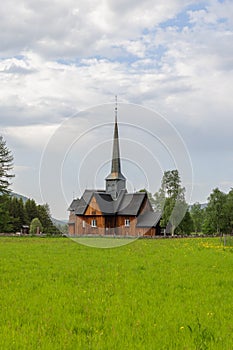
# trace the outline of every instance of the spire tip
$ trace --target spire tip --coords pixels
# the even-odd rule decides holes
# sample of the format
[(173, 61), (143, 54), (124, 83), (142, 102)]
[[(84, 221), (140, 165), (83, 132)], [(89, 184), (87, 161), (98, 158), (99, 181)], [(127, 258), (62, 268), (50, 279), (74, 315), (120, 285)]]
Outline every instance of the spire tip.
[(115, 95), (115, 121), (117, 121), (117, 114), (118, 108), (117, 99), (117, 95)]

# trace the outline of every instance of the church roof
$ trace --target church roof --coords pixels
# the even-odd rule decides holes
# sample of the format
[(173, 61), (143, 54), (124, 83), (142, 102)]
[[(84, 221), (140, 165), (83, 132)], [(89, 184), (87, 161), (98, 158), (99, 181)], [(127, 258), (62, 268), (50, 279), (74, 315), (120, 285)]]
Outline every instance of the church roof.
[(145, 192), (140, 192), (142, 193), (127, 193), (122, 200), (118, 210), (118, 215), (131, 215), (135, 216), (139, 214), (138, 213), (140, 209), (146, 194)]
[(105, 192), (106, 191), (85, 190), (83, 196), (79, 199), (73, 201), (70, 206), (68, 210), (74, 211), (76, 215), (84, 215), (87, 208), (93, 196), (94, 196), (99, 207), (103, 215), (122, 215), (137, 216), (139, 212), (146, 194), (145, 192), (133, 193), (128, 193), (125, 191), (121, 192), (116, 200), (113, 199), (111, 195)]
[(154, 227), (157, 225), (161, 217), (161, 212), (157, 211), (156, 212), (150, 211), (148, 211), (140, 215), (139, 216), (137, 222), (137, 227), (150, 227), (148, 228)]
[(81, 199), (73, 199), (73, 200), (68, 209), (70, 211), (75, 211), (79, 204), (80, 200)]

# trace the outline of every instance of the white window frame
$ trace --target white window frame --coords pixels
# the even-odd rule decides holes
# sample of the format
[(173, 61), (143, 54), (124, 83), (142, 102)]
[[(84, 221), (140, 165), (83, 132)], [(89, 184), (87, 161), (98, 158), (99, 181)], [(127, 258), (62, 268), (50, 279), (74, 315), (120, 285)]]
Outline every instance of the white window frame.
[(97, 226), (97, 220), (96, 219), (92, 219), (91, 222), (91, 227), (96, 228)]
[(125, 227), (130, 227), (130, 219), (125, 219)]
[(82, 228), (85, 228), (86, 227), (86, 223), (84, 219), (82, 222)]

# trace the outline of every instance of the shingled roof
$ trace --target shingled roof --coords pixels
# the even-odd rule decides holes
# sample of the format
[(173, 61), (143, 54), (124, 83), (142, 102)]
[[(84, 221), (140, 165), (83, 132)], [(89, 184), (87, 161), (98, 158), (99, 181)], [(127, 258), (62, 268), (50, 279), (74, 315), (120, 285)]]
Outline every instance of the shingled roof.
[(98, 205), (103, 215), (120, 215), (137, 216), (139, 212), (143, 202), (146, 196), (146, 192), (132, 193), (127, 193), (126, 191), (122, 191), (116, 200), (113, 199), (111, 195), (104, 191), (86, 190), (83, 195), (80, 199), (73, 200), (68, 210), (74, 211), (76, 215), (84, 215), (87, 208), (93, 196), (95, 197)]
[(123, 199), (120, 204), (118, 211), (118, 215), (125, 215), (134, 216), (138, 215), (138, 213), (140, 209), (146, 194), (145, 192), (142, 192), (138, 193), (134, 193), (130, 194), (126, 193), (123, 198)]
[(75, 211), (79, 204), (80, 200), (81, 199), (73, 199), (73, 200), (68, 209), (70, 211)]
[(161, 212), (157, 211), (158, 212), (148, 211), (143, 214), (141, 214), (138, 218), (137, 223), (137, 227), (155, 227), (158, 223), (161, 217)]

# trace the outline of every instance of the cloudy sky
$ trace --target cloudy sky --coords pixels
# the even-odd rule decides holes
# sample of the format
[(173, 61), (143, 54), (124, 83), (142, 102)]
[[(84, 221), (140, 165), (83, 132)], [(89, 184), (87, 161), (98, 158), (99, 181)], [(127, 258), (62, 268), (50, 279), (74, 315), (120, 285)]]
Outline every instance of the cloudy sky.
[[(13, 190), (41, 202), (49, 202), (53, 216), (65, 219), (67, 203), (72, 200), (72, 196), (79, 196), (84, 187), (103, 186), (98, 178), (108, 175), (111, 151), (112, 124), (114, 117), (114, 95), (118, 94), (119, 108), (118, 113), (122, 139), (121, 151), (130, 189), (137, 189), (145, 185), (152, 191), (157, 191), (163, 171), (173, 164), (165, 161), (159, 150), (159, 145), (149, 141), (148, 130), (152, 131), (153, 137), (168, 145), (168, 152), (176, 152), (171, 157), (179, 166), (179, 154), (183, 154), (185, 171), (181, 169), (182, 179), (186, 188), (193, 182), (193, 190), (190, 202), (205, 202), (212, 189), (217, 187), (226, 192), (233, 186), (233, 100), (232, 96), (233, 72), (233, 2), (229, 0), (169, 0), (165, 1), (151, 0), (140, 1), (136, 0), (59, 0), (55, 1), (9, 0), (0, 9), (0, 114), (1, 132), (13, 154), (15, 161)], [(156, 159), (153, 171), (155, 184), (149, 170), (144, 170), (151, 161), (150, 156)], [(47, 188), (52, 180), (60, 186), (59, 191), (53, 186)], [(149, 158), (143, 163), (136, 159), (135, 154), (140, 158)], [(151, 113), (144, 110), (157, 112), (153, 120)], [(132, 130), (135, 123), (140, 134)], [(180, 149), (179, 142), (185, 142)], [(53, 164), (54, 159), (58, 159), (57, 164)], [(189, 175), (191, 166), (193, 176)]]

